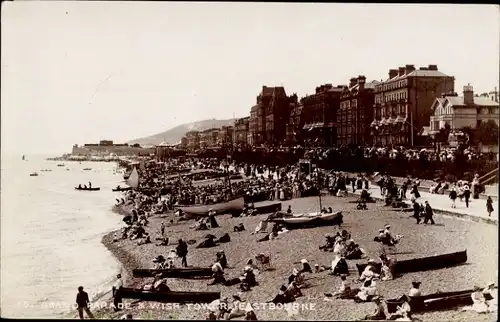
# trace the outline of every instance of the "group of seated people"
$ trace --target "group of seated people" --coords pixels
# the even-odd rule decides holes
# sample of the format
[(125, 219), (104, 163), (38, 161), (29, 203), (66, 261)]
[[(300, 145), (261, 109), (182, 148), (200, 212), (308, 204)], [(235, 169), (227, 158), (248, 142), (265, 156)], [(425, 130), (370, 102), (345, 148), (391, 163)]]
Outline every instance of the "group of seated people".
[(288, 279), (288, 286), (282, 285), (280, 288), (279, 292), (270, 302), (277, 304), (283, 304), (293, 302), (298, 297), (303, 296), (301, 288), (305, 286), (305, 282), (304, 273), (313, 273), (312, 269), (310, 265), (305, 258), (301, 260), (302, 268), (299, 270), (293, 267), (292, 273)]
[(403, 236), (399, 235), (397, 235), (393, 237), (391, 232), (390, 230), (391, 226), (386, 224), (384, 229), (379, 229), (379, 233), (374, 239), (374, 241), (382, 243), (383, 245), (392, 246), (396, 245)]

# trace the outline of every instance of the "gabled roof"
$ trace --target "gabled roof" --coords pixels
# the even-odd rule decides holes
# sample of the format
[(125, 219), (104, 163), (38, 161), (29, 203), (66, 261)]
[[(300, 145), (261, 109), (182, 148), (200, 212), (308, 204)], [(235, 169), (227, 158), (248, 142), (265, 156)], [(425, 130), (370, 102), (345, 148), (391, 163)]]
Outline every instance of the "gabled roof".
[[(499, 103), (496, 102), (487, 97), (474, 97), (474, 105), (479, 106), (499, 106)], [(447, 102), (453, 106), (465, 106), (464, 101), (464, 97), (462, 96), (448, 96), (450, 97), (446, 97)]]
[(422, 77), (449, 77), (449, 75), (447, 75), (437, 70), (416, 70), (405, 76)]

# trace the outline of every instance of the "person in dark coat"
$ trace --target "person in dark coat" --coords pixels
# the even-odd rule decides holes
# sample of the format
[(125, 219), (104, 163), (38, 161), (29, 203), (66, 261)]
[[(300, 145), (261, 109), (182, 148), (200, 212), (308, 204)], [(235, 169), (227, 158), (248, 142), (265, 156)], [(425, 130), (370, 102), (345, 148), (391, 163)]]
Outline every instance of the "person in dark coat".
[(455, 208), (456, 208), (456, 202), (455, 204), (458, 195), (457, 194), (455, 187), (454, 189), (453, 187), (449, 194), (449, 198), (450, 198), (452, 202), (452, 206), (450, 207)]
[(187, 267), (187, 260), (188, 248), (187, 243), (186, 243), (181, 239), (179, 239), (178, 244), (176, 248), (176, 252), (178, 256), (182, 259), (182, 265), (183, 267)]
[(433, 219), (433, 211), (431, 207), (428, 202), (429, 201), (425, 201), (425, 215), (424, 224), (427, 224), (430, 219), (431, 224), (435, 224), (434, 220)]
[(491, 213), (494, 211), (493, 206), (493, 202), (491, 196), (489, 196), (487, 197), (486, 206), (489, 217), (491, 217)]
[(90, 302), (89, 300), (88, 293), (83, 290), (83, 286), (79, 286), (78, 289), (77, 297), (76, 298), (77, 308), (79, 315), (80, 319), (84, 319), (83, 312), (84, 310), (90, 319), (94, 319), (94, 317), (90, 310), (88, 306)]
[(210, 211), (209, 215), (209, 219), (210, 227), (212, 228), (216, 228), (220, 227), (217, 222), (215, 218), (215, 213), (216, 215), (215, 211)]
[(469, 205), (469, 199), (470, 201), (471, 192), (467, 185), (464, 191), (464, 197), (466, 205), (467, 209)]
[(415, 217), (417, 221), (417, 224), (421, 223), (420, 222), (420, 206), (416, 200), (414, 200), (413, 203), (413, 217)]

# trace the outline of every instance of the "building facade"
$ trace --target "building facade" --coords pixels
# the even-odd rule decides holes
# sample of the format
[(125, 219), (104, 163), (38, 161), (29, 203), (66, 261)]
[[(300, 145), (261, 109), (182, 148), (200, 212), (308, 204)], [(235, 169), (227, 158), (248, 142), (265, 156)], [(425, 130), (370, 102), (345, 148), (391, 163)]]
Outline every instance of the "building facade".
[(198, 131), (190, 131), (185, 134), (187, 145), (187, 149), (192, 151), (196, 150), (200, 148), (200, 132)]
[(234, 127), (232, 126), (222, 126), (218, 134), (218, 138), (217, 145), (219, 146), (226, 147), (230, 147), (233, 145)]
[(303, 118), (303, 123), (301, 135), (301, 139), (319, 144), (332, 145), (336, 145), (336, 124), (337, 111), (340, 104), (340, 96), (344, 85), (340, 85), (335, 87), (331, 84), (326, 84), (316, 87), (315, 93), (304, 97), (300, 100), (303, 106), (301, 113), (301, 122)]
[(362, 75), (351, 78), (349, 85), (343, 88), (340, 99), (340, 104), (337, 113), (337, 145), (355, 145), (360, 146), (367, 145), (371, 145), (373, 142), (370, 135), (370, 124), (373, 119), (374, 89), (380, 82), (376, 81), (366, 82), (366, 77)]
[(375, 93), (373, 119), (370, 125), (374, 143), (378, 145), (418, 145), (421, 139), (416, 135), (421, 132), (424, 126), (429, 126), (431, 112), (429, 106), (443, 93), (454, 92), (454, 78), (445, 74), (438, 70), (437, 65), (430, 65), (426, 67), (421, 67), (418, 71), (412, 64), (407, 66), (389, 70), (389, 78), (375, 86), (374, 95)]
[(249, 124), (249, 143), (253, 145), (260, 145), (266, 143), (276, 143), (285, 139), (287, 118), (288, 120), (289, 100), (283, 87), (271, 87), (263, 86), (262, 90), (256, 99), (256, 104), (251, 108)]
[(244, 117), (246, 118), (241, 118), (235, 121), (234, 129), (233, 142), (234, 145), (243, 145), (243, 146), (248, 144), (248, 139), (249, 127), (250, 117)]
[(200, 141), (199, 139), (200, 148), (209, 148), (217, 146), (219, 142), (219, 134), (221, 131), (221, 129), (215, 128), (211, 128), (200, 132)]
[(430, 129), (431, 133), (436, 133), (448, 123), (452, 131), (460, 130), (465, 127), (476, 128), (483, 122), (491, 120), (499, 124), (499, 103), (492, 100), (488, 97), (482, 96), (474, 96), (473, 87), (469, 85), (463, 87), (463, 96), (459, 96), (455, 93), (446, 95), (442, 95), (442, 97), (436, 98), (431, 107), (433, 114), (430, 119)]
[(296, 144), (301, 142), (302, 138), (301, 133), (302, 135), (303, 128), (305, 121), (303, 116), (302, 118), (302, 111), (304, 106), (302, 102), (297, 102), (292, 104), (287, 125), (286, 134), (286, 144)]

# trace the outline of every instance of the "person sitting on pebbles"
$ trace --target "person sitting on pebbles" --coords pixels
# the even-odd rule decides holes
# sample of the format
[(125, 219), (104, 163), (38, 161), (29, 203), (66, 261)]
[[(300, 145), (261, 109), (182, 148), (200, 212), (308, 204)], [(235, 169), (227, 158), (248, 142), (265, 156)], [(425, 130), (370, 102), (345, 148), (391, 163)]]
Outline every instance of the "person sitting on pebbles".
[(367, 302), (371, 301), (374, 297), (378, 295), (378, 291), (376, 287), (376, 282), (373, 280), (366, 280), (360, 290), (356, 295), (354, 299), (357, 302)]
[(226, 280), (225, 281), (224, 274), (224, 270), (220, 262), (219, 263), (219, 259), (217, 259), (217, 260), (212, 266), (212, 277), (215, 279), (210, 283), (207, 285), (224, 284)]
[(223, 250), (216, 252), (216, 261), (219, 262), (224, 269), (227, 268), (227, 258), (224, 251)]
[(306, 272), (311, 273), (313, 273), (312, 269), (310, 265), (306, 259), (302, 259), (301, 262), (301, 263), (303, 266), (301, 270), (299, 271), (302, 273)]
[(328, 233), (326, 235), (325, 233), (326, 244), (322, 246), (319, 247), (320, 250), (327, 251), (333, 251), (334, 246), (335, 244), (335, 240), (332, 234)]
[(154, 269), (156, 270), (165, 269), (166, 261), (166, 259), (162, 256), (164, 255), (160, 255), (153, 259), (153, 263), (155, 263), (155, 265)]
[(381, 274), (381, 278), (383, 281), (387, 280), (391, 280), (394, 278), (395, 274), (396, 260), (390, 257), (389, 258), (386, 254), (382, 254), (381, 253), (380, 258), (382, 262)]
[(240, 278), (241, 282), (240, 287), (242, 291), (249, 291), (251, 287), (253, 287), (257, 285), (257, 283), (255, 275), (252, 268), (250, 266), (246, 266), (244, 269), (244, 273), (242, 277)]
[(230, 320), (234, 318), (242, 317), (246, 315), (246, 313), (242, 308), (242, 301), (239, 295), (235, 294), (232, 296), (233, 300), (230, 307), (229, 306), (228, 312), (225, 313), (225, 315), (224, 319), (226, 320)]
[(375, 260), (369, 258), (368, 263), (361, 275), (359, 279), (361, 281), (370, 280), (373, 278), (378, 278), (379, 276), (380, 275), (376, 273)]
[(283, 304), (292, 302), (296, 299), (290, 297), (289, 294), (286, 293), (287, 287), (284, 285), (283, 284), (280, 288), (279, 293), (275, 296), (273, 300), (269, 301), (275, 304)]
[(379, 296), (374, 296), (373, 299), (374, 304), (375, 303), (376, 307), (373, 313), (365, 316), (363, 320), (385, 320), (390, 318), (391, 314), (388, 312), (387, 305), (383, 299)]

